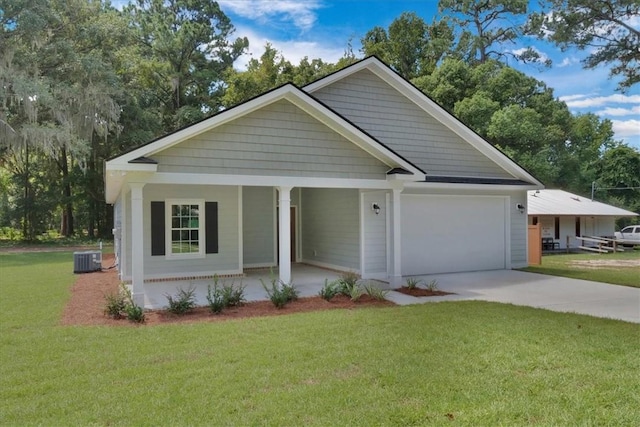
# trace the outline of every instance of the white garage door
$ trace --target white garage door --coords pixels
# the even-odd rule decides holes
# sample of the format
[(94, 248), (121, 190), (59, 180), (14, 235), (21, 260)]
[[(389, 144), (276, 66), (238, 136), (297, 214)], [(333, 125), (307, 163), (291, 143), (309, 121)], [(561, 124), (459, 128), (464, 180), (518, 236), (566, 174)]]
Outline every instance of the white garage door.
[(505, 227), (506, 219), (505, 206), (508, 199), (501, 197), (443, 196), (401, 195), (402, 237), (402, 275), (412, 275), (502, 269), (506, 267), (506, 231)]

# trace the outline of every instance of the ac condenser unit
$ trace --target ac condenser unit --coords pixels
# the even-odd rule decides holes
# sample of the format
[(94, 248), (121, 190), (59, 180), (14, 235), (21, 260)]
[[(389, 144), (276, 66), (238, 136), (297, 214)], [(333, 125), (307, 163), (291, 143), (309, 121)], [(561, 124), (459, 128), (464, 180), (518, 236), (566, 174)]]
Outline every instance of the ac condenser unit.
[(96, 271), (100, 271), (102, 268), (102, 256), (101, 251), (85, 251), (83, 252), (74, 252), (74, 273), (83, 273)]

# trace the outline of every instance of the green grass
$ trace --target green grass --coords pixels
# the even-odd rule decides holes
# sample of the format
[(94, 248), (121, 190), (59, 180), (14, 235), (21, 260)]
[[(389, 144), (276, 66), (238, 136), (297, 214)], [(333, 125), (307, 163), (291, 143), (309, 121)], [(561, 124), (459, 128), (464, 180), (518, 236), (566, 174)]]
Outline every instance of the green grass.
[(623, 322), (485, 302), (453, 302), (412, 306), (321, 312), (213, 323), (109, 327), (61, 327), (58, 321), (73, 281), (71, 253), (0, 254), (0, 425), (403, 425), (640, 425), (640, 394), (638, 348), (640, 325)]
[(640, 287), (640, 267), (607, 267), (589, 268), (572, 264), (573, 261), (600, 260), (636, 260), (640, 259), (640, 250), (636, 250), (626, 249), (624, 253), (598, 254), (593, 253), (570, 254), (546, 255), (542, 257), (542, 265), (538, 266), (530, 266), (523, 269), (524, 271), (580, 279), (582, 279), (615, 284), (636, 287)]

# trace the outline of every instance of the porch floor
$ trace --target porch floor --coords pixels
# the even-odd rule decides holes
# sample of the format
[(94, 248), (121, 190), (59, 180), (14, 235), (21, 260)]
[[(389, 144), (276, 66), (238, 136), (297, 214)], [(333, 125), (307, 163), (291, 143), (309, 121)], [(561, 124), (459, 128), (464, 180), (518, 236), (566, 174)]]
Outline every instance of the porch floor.
[[(213, 286), (213, 279), (198, 279), (194, 280), (182, 280), (155, 282), (145, 282), (145, 309), (159, 309), (168, 306), (166, 295), (176, 295), (180, 289), (186, 290), (191, 287), (195, 288), (196, 305), (208, 305), (207, 298), (208, 286)], [(326, 279), (330, 282), (339, 278), (342, 273), (335, 271), (305, 264), (292, 264), (292, 282), (298, 291), (300, 297), (316, 296), (324, 284)], [(261, 280), (270, 287), (272, 275), (277, 278), (278, 268), (265, 269), (250, 269), (245, 272), (245, 277), (219, 279), (219, 285), (228, 284), (241, 285), (245, 287), (244, 294), (247, 301), (254, 301), (267, 300), (268, 296), (262, 285)]]

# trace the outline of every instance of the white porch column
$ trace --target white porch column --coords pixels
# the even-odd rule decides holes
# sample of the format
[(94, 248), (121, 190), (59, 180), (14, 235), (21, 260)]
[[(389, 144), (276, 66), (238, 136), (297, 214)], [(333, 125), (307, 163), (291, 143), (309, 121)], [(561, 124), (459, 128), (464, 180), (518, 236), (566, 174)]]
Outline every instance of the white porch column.
[(291, 282), (291, 231), (290, 226), (291, 222), (290, 213), (290, 204), (291, 206), (290, 194), (292, 187), (277, 187), (279, 196), (279, 262), (279, 279), (281, 283), (288, 284)]
[(391, 283), (395, 285), (402, 283), (401, 254), (401, 200), (400, 196), (403, 188), (394, 188), (392, 196), (393, 216), (392, 220), (393, 240)]
[(132, 284), (132, 296), (135, 304), (144, 308), (144, 252), (143, 245), (144, 240), (143, 229), (144, 222), (143, 213), (143, 191), (144, 183), (130, 183), (131, 193), (131, 246)]

